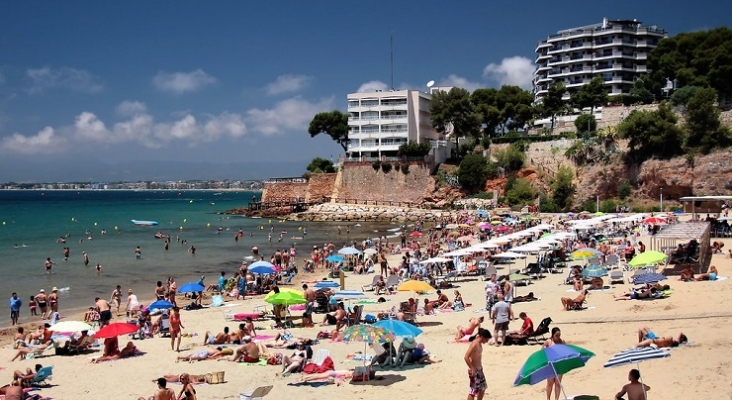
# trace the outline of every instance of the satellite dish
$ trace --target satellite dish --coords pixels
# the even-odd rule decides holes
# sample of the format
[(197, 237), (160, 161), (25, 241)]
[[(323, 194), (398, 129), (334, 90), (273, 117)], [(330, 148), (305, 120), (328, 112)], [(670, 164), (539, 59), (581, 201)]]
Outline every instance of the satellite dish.
[(425, 85), (429, 88), (431, 88), (435, 83), (435, 81), (433, 80), (431, 80)]

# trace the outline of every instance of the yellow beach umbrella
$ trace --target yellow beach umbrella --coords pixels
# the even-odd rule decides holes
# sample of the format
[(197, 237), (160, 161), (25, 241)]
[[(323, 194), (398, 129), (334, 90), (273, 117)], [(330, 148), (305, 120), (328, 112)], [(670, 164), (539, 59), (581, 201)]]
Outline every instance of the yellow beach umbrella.
[(426, 282), (415, 280), (408, 280), (397, 287), (397, 291), (408, 291), (421, 292), (434, 290), (435, 289)]

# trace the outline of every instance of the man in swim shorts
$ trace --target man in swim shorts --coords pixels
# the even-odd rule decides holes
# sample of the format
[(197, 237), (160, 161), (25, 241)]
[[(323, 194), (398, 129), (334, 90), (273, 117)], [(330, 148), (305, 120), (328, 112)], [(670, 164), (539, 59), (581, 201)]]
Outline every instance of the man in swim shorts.
[(474, 400), (472, 399), (482, 400), (486, 390), (487, 384), (482, 365), (482, 358), (483, 344), (488, 343), (491, 337), (490, 331), (479, 327), (477, 335), (473, 338), (465, 355), (464, 359), (469, 368), (468, 375), (469, 373), (470, 389), (468, 396), (468, 400)]
[(112, 318), (111, 308), (108, 302), (96, 296), (95, 301), (96, 305), (99, 311), (100, 317), (100, 323), (102, 327), (108, 325)]
[(237, 349), (231, 361), (237, 362), (241, 361), (249, 363), (258, 363), (260, 356), (259, 351), (259, 347), (252, 341), (250, 336), (244, 336), (242, 339), (244, 345)]

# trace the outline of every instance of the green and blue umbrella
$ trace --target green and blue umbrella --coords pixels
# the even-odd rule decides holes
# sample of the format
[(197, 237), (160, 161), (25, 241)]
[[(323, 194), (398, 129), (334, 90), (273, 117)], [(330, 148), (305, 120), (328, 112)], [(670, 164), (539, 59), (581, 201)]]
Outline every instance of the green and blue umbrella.
[[(590, 358), (595, 356), (595, 354), (583, 348), (577, 346), (564, 344), (555, 344), (555, 345), (542, 349), (532, 354), (524, 364), (514, 382), (514, 386), (528, 384), (533, 385), (550, 378), (554, 378), (570, 371), (584, 366)], [(562, 385), (562, 393), (564, 389)], [(566, 392), (564, 396), (566, 399)]]

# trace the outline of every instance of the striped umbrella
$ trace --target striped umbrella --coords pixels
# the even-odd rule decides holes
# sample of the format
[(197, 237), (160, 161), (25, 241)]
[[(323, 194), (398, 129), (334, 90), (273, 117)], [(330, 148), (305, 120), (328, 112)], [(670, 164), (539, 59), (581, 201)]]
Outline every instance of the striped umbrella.
[(341, 290), (343, 291), (338, 291), (333, 294), (333, 297), (338, 300), (352, 300), (365, 299), (369, 297), (362, 292), (354, 290)]
[[(639, 364), (644, 361), (661, 358), (669, 357), (671, 354), (667, 351), (651, 347), (635, 347), (616, 354), (607, 361), (603, 366), (607, 368), (627, 365), (630, 364), (635, 364), (640, 373), (640, 368)], [(644, 397), (648, 397), (646, 396), (645, 384), (643, 384), (642, 375), (640, 380), (644, 393)]]
[(638, 275), (633, 278), (633, 282), (635, 285), (644, 284), (656, 283), (668, 279), (665, 275), (657, 273), (646, 273)]

